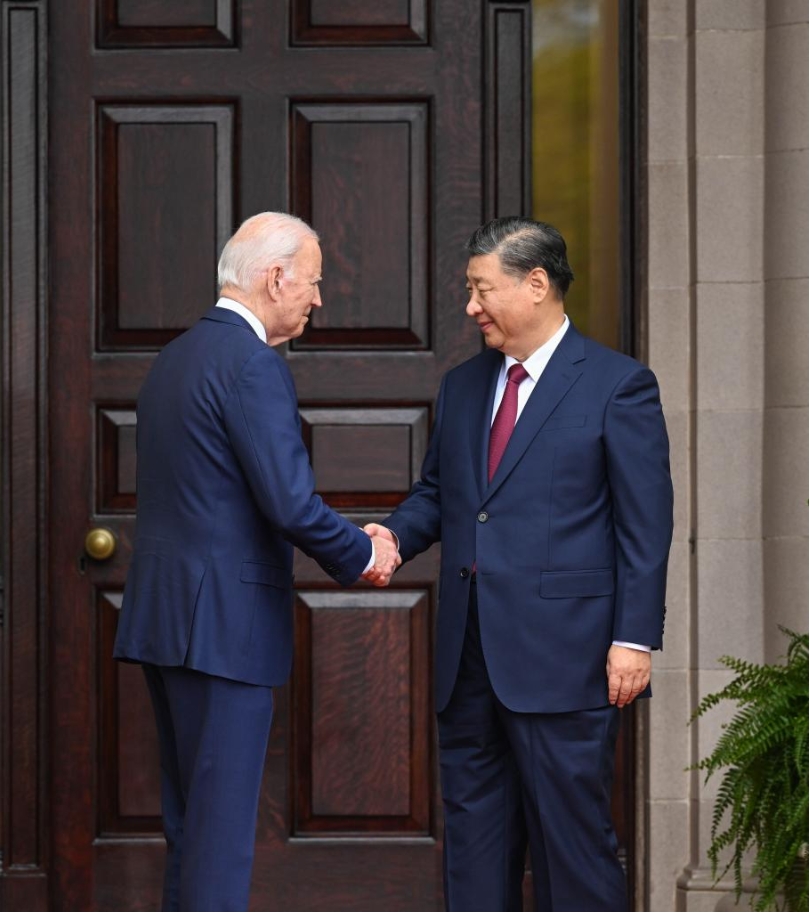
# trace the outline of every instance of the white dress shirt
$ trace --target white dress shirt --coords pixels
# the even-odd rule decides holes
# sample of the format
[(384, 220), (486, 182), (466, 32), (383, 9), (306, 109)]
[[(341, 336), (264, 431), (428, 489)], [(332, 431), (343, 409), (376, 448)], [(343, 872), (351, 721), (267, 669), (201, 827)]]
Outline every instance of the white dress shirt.
[(217, 302), (216, 306), (232, 311), (236, 313), (248, 322), (259, 338), (266, 343), (267, 339), (266, 331), (264, 326), (255, 314), (251, 311), (243, 304), (237, 301), (222, 296)]
[[(217, 302), (216, 306), (233, 311), (247, 321), (256, 334), (263, 342), (267, 343), (267, 337), (265, 327), (257, 317), (246, 306), (239, 302), (222, 296)], [(376, 557), (374, 544), (371, 540), (371, 557), (363, 573), (365, 573), (374, 566)]]
[[(536, 350), (522, 363), (529, 376), (525, 378), (518, 388), (517, 421), (538, 381), (567, 330), (570, 324), (569, 318), (565, 315), (563, 323), (551, 338)], [(506, 354), (497, 382), (491, 418), (491, 423), (493, 422), (504, 393), (507, 381), (507, 372), (512, 365), (518, 363), (517, 359)], [(622, 641), (613, 641), (614, 645), (650, 652), (651, 647)]]
[[(518, 387), (518, 399), (516, 421), (520, 416), (531, 393), (557, 347), (571, 324), (566, 314), (563, 323), (551, 338), (527, 358), (522, 364), (529, 375)], [(491, 425), (494, 420), (506, 386), (508, 369), (519, 361), (511, 356), (506, 354), (497, 382), (491, 418)]]

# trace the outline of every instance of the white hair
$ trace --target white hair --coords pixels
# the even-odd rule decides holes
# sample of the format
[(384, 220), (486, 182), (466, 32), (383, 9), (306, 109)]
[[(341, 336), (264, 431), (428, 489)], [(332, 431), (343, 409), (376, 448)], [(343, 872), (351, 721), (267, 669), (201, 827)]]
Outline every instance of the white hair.
[(218, 277), (219, 287), (232, 286), (247, 293), (251, 290), (258, 277), (275, 265), (280, 265), (286, 272), (290, 270), (292, 261), (307, 238), (318, 240), (318, 235), (307, 223), (295, 216), (286, 213), (272, 212), (263, 212), (247, 218), (222, 249), (218, 265)]

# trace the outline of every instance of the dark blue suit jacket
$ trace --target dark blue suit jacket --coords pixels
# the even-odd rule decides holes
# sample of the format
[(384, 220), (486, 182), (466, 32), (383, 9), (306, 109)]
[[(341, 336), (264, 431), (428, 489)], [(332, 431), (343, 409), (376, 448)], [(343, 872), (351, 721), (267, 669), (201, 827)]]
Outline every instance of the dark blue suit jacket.
[(166, 346), (156, 360), (139, 395), (137, 433), (137, 519), (133, 558), (127, 579), (114, 652), (117, 658), (169, 666), (182, 666), (250, 684), (276, 685), (288, 678), (292, 655), (292, 582), (293, 544), (312, 557), (340, 584), (351, 584), (361, 575), (371, 555), (371, 541), (362, 531), (328, 508), (314, 490), (314, 478), (303, 442), (293, 380), (284, 359), (259, 339), (244, 319), (229, 310), (215, 307), (196, 325)]
[(673, 522), (668, 440), (655, 375), (637, 361), (585, 338), (570, 326), (534, 389), (520, 417), (492, 482), (487, 482), (488, 437), (496, 383), (504, 356), (488, 349), (446, 374), (438, 398), (436, 418), (420, 479), (402, 505), (384, 523), (398, 535), (404, 561), (441, 539), (442, 551), (436, 647), (436, 704), (439, 711), (447, 705), (456, 679), (464, 637), (472, 566), (476, 565), (478, 605), (482, 643), (492, 686), (502, 703), (517, 712), (559, 712), (607, 705), (606, 656), (613, 639), (659, 648), (662, 642), (667, 561)]

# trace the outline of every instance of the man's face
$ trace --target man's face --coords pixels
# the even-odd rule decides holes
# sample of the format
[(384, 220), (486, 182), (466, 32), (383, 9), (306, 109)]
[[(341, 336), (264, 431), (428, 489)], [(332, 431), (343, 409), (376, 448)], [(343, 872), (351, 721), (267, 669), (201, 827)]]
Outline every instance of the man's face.
[(498, 253), (470, 257), (467, 273), (467, 290), (470, 296), (465, 312), (475, 320), (482, 332), (487, 346), (522, 360), (534, 351), (538, 325), (541, 315), (536, 294), (529, 275), (522, 279), (503, 273)]
[(288, 339), (297, 337), (301, 335), (308, 321), (311, 308), (322, 306), (319, 284), (321, 280), (322, 258), (319, 244), (312, 238), (307, 238), (293, 259), (290, 269), (279, 275), (278, 302), (274, 315), (276, 324), (273, 335)]

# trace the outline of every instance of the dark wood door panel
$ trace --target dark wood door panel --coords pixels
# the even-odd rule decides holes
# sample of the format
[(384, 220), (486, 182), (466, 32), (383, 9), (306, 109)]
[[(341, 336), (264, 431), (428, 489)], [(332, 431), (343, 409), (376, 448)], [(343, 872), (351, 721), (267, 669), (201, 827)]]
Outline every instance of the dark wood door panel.
[(430, 346), (429, 336), (431, 301), (429, 264), (430, 258), (428, 153), (429, 99), (418, 102), (292, 104), (292, 209), (316, 227), (323, 226), (324, 274), (329, 280), (328, 305), (316, 313), (302, 340), (290, 343), (293, 351), (317, 347), (332, 350), (341, 348), (426, 349)]
[(294, 711), (291, 756), (294, 806), (292, 835), (419, 835), (432, 838), (433, 768), (429, 740), (432, 724), (429, 666), (432, 590), (390, 589), (384, 591), (362, 590), (347, 592), (299, 590), (296, 611), (296, 659), (293, 679)]
[(96, 151), (99, 209), (97, 344), (98, 350), (158, 349), (199, 317), (200, 302), (211, 300), (217, 292), (212, 267), (233, 226), (234, 160), (234, 114), (232, 104), (145, 105), (134, 103), (126, 105), (98, 104)]
[[(292, 210), (311, 221), (323, 238), (325, 306), (300, 341), (280, 348), (299, 384), (304, 432), (323, 497), (360, 523), (382, 517), (403, 498), (420, 468), (439, 379), (448, 367), (478, 350), (480, 339), (464, 318), (463, 240), (480, 218), (480, 24), (477, 13), (459, 35), (460, 1), (369, 4), (185, 0), (172, 8), (142, 0), (87, 0), (54, 6), (52, 23), (51, 272), (51, 441), (60, 458), (51, 478), (51, 509), (64, 520), (64, 535), (53, 538), (52, 688), (77, 695), (72, 702), (53, 706), (53, 905), (73, 909), (151, 909), (159, 904), (162, 861), (153, 722), (139, 669), (114, 663), (110, 654), (134, 531), (135, 401), (155, 353), (214, 303), (216, 255), (230, 232), (248, 215), (264, 209)], [(440, 905), (440, 822), (430, 668), (437, 560), (435, 549), (403, 569), (392, 589), (338, 592), (315, 564), (297, 556), (296, 657), (290, 685), (278, 690), (258, 823), (253, 903), (257, 909), (437, 909)], [(117, 553), (106, 563), (82, 555), (84, 532), (103, 525), (117, 535)]]
[(96, 0), (96, 25), (98, 46), (105, 48), (203, 47), (207, 46), (228, 47), (234, 44), (237, 0), (172, 0), (171, 4), (158, 0)]

